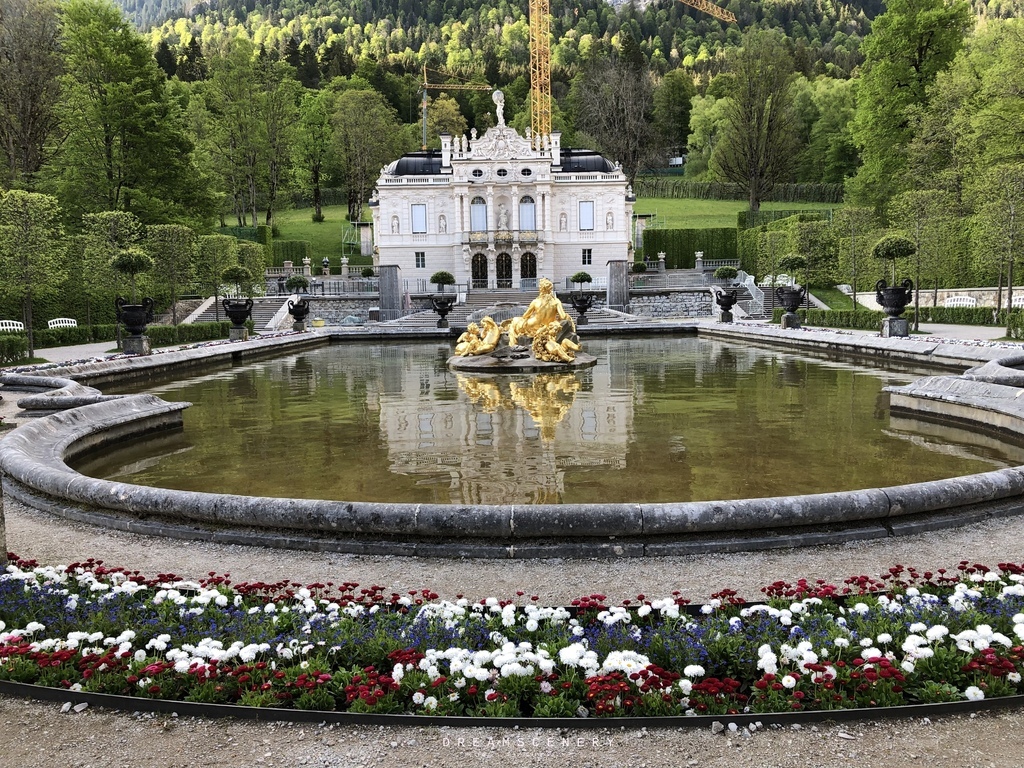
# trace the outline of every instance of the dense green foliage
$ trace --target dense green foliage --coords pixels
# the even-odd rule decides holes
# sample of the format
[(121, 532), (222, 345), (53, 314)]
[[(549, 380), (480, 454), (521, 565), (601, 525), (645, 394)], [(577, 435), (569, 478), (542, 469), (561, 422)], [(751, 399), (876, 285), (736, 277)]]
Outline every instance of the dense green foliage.
[(660, 252), (666, 253), (666, 269), (692, 269), (695, 264), (695, 252), (702, 251), (706, 260), (736, 259), (737, 230), (733, 228), (720, 228), (716, 229), (646, 229), (643, 235), (645, 259), (655, 259)]
[(16, 364), (28, 358), (28, 340), (26, 335), (13, 333), (0, 333), (0, 365), (9, 365)]

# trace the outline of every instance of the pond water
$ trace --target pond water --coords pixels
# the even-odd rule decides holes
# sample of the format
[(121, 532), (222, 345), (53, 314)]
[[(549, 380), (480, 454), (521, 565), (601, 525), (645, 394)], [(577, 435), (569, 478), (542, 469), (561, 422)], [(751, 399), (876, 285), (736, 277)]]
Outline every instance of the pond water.
[(222, 369), (188, 379), (144, 388), (166, 399), (191, 401), (182, 432), (150, 438), (80, 461), (76, 468), (92, 476), (175, 489), (285, 497), (428, 503), (584, 503), (713, 500), (838, 491), (939, 479), (1024, 463), (1024, 449), (966, 431), (890, 417), (884, 386), (908, 382), (919, 375), (704, 339), (655, 337), (587, 340), (586, 351), (599, 359), (596, 367), (569, 374), (483, 378), (450, 372), (444, 363), (452, 348), (447, 343), (347, 343)]

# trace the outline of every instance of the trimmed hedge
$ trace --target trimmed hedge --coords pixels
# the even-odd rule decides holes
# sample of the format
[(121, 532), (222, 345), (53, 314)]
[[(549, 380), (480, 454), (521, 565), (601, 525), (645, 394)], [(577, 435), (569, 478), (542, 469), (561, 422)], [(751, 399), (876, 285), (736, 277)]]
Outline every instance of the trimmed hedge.
[(0, 336), (0, 365), (13, 365), (28, 359), (28, 340), (26, 334), (12, 333), (2, 333)]
[(655, 229), (645, 229), (643, 236), (643, 253), (653, 256), (660, 252), (666, 252), (666, 269), (692, 269), (695, 265), (695, 252), (702, 251), (706, 260), (737, 259), (737, 230), (732, 228), (684, 229)]
[[(866, 310), (842, 310), (798, 309), (796, 314), (800, 317), (801, 321), (809, 325), (830, 328), (838, 328), (881, 331), (882, 320), (886, 317), (885, 313)], [(786, 309), (777, 306), (773, 311), (772, 323), (779, 324)]]
[(283, 266), (284, 261), (290, 261), (297, 265), (302, 265), (304, 257), (312, 260), (313, 254), (312, 242), (303, 240), (279, 240), (275, 239), (273, 242), (273, 260), (274, 266)]
[(737, 213), (737, 226), (740, 230), (769, 225), (776, 221), (800, 215), (799, 221), (832, 221), (832, 210), (802, 209), (786, 209), (784, 210), (760, 210), (754, 213), (747, 211), (741, 211)]
[[(1010, 316), (1020, 314), (1020, 310), (1009, 311), (1004, 309), (997, 316), (993, 307), (921, 307), (919, 312), (920, 322), (933, 323), (977, 325), (1004, 325), (1008, 324)], [(909, 307), (911, 314), (913, 308)]]
[(1024, 312), (1009, 312), (1006, 319), (1006, 336), (1011, 339), (1018, 340), (1024, 340)]
[[(704, 199), (713, 200), (748, 200), (749, 194), (738, 185), (733, 183), (685, 181), (677, 178), (644, 176), (636, 179), (635, 188), (638, 196), (643, 197)], [(841, 204), (843, 200), (844, 184), (806, 183), (777, 184), (763, 200), (779, 202), (800, 202), (831, 203)]]

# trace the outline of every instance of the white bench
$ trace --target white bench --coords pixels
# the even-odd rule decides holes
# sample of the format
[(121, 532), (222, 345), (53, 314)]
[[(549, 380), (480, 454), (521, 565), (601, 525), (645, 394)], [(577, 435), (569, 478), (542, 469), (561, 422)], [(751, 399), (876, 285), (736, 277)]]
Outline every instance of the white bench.
[(1024, 307), (1024, 296), (1018, 295), (1014, 295), (1012, 302), (1012, 308), (1019, 308)]
[(77, 320), (69, 318), (56, 318), (48, 321), (48, 329), (63, 328), (74, 328), (78, 326)]
[(785, 273), (781, 273), (777, 275), (766, 275), (762, 280), (758, 282), (758, 287), (792, 286), (795, 284), (794, 278)]
[(0, 320), (0, 332), (24, 332), (24, 325), (22, 322), (9, 320)]
[(946, 298), (943, 303), (943, 306), (947, 308), (970, 308), (977, 307), (978, 303), (977, 299), (973, 297), (964, 295), (954, 295)]

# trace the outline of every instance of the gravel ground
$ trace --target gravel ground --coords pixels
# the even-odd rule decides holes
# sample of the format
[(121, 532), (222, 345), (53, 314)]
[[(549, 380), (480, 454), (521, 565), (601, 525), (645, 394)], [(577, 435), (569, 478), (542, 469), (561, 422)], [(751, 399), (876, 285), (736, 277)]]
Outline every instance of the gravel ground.
[[(683, 729), (583, 731), (389, 727), (342, 727), (214, 721), (98, 711), (61, 713), (59, 705), (0, 698), (0, 725), (6, 734), (2, 766), (169, 768), (173, 766), (338, 766), (399, 765), (468, 768), (495, 760), (519, 766), (575, 765), (639, 768), (643, 766), (874, 766), (913, 765), (1014, 768), (1022, 764), (1019, 730), (1022, 711), (1010, 710), (969, 716), (765, 729), (752, 733)], [(988, 563), (1023, 560), (1024, 519), (1011, 519), (913, 537), (813, 549), (640, 560), (452, 561), (322, 554), (172, 541), (119, 533), (60, 521), (6, 499), (8, 549), (53, 565), (92, 557), (147, 573), (174, 572), (183, 577), (199, 577), (210, 571), (229, 572), (234, 580), (347, 580), (385, 585), (391, 592), (429, 587), (444, 597), (512, 596), (519, 588), (549, 604), (562, 604), (582, 594), (602, 592), (615, 602), (639, 594), (667, 594), (676, 588), (696, 601), (725, 586), (756, 599), (761, 586), (777, 579), (822, 578), (834, 581), (859, 573), (877, 574), (897, 563), (925, 568), (954, 567), (962, 559)]]

